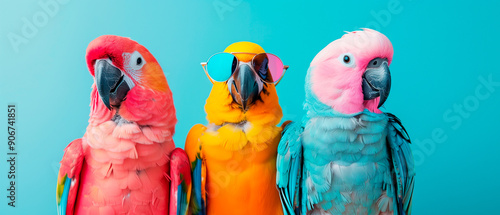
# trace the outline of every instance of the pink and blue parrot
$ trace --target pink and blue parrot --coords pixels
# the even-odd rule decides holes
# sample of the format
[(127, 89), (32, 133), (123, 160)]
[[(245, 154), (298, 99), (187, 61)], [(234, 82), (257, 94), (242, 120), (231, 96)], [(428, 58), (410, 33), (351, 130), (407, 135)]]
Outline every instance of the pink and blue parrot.
[(293, 122), (287, 125), (278, 148), (277, 169), (277, 183), (285, 214), (377, 214), (396, 214), (401, 215), (410, 214), (411, 210), (415, 171), (409, 136), (398, 118), (391, 114), (379, 110), (388, 97), (391, 85), (389, 66), (392, 60), (393, 48), (388, 38), (375, 30), (365, 29), (359, 31), (349, 32), (339, 39), (332, 42), (316, 55), (311, 64), (306, 77), (306, 99), (304, 103), (306, 114), (301, 123)]

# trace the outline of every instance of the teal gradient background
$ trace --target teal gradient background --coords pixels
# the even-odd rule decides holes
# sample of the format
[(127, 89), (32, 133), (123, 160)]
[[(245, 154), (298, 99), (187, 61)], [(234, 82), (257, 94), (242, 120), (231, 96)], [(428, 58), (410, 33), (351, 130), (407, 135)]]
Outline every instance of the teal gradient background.
[[(309, 63), (322, 48), (348, 31), (366, 27), (376, 28), (390, 38), (394, 47), (394, 58), (391, 67), (393, 85), (389, 98), (382, 110), (393, 113), (402, 119), (413, 140), (412, 146), (418, 163), (413, 214), (496, 214), (498, 210), (500, 141), (498, 137), (500, 116), (500, 86), (486, 87), (480, 80), (500, 82), (500, 72), (498, 68), (500, 23), (498, 18), (499, 2), (458, 1), (390, 0), (358, 2), (350, 1), (318, 1), (312, 4), (301, 1), (228, 0), (148, 1), (68, 1), (42, 23), (25, 44), (13, 45), (9, 39), (9, 35), (23, 36), (24, 17), (32, 23), (34, 16), (44, 21), (39, 12), (46, 13), (40, 4), (51, 0), (29, 1), (1, 1), (0, 11), (0, 214), (56, 214), (55, 192), (58, 164), (68, 143), (84, 134), (87, 125), (92, 79), (87, 69), (84, 56), (88, 43), (100, 35), (112, 34), (130, 37), (149, 49), (163, 68), (173, 93), (178, 119), (174, 140), (177, 146), (183, 147), (185, 138), (191, 126), (198, 123), (206, 123), (204, 105), (212, 87), (199, 64), (235, 41), (250, 41), (258, 43), (268, 52), (278, 55), (290, 68), (277, 88), (285, 120), (301, 120), (304, 95), (304, 79)], [(7, 207), (7, 199), (7, 106), (11, 103), (17, 104), (17, 190), (16, 208)], [(218, 11), (214, 5), (226, 6), (224, 11)]]

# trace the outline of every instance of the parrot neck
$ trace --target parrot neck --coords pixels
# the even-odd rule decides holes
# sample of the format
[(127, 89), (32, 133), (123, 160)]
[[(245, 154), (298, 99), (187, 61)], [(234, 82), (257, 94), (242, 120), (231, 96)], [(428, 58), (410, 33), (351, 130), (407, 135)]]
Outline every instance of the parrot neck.
[(306, 90), (306, 98), (304, 104), (304, 109), (306, 112), (306, 118), (310, 119), (316, 117), (341, 117), (348, 118), (363, 114), (370, 115), (370, 116), (385, 115), (379, 111), (376, 112), (372, 110), (366, 109), (362, 111), (348, 114), (339, 112), (335, 110), (329, 106), (321, 102), (314, 94), (311, 90)]
[(175, 109), (173, 105), (173, 100), (170, 91), (164, 92), (149, 90), (137, 85), (127, 93), (127, 99), (123, 101), (119, 109), (108, 110), (100, 99), (94, 84), (91, 101), (91, 112), (89, 121), (89, 125), (96, 126), (109, 121), (113, 121), (117, 123), (134, 123), (141, 127), (154, 127), (166, 130), (173, 134), (177, 120), (175, 114)]
[(363, 105), (365, 108), (355, 112), (351, 113), (344, 113), (337, 111), (330, 106), (323, 103), (315, 94), (311, 88), (310, 70), (307, 74), (306, 81), (305, 90), (306, 94), (303, 108), (306, 112), (306, 118), (311, 118), (320, 116), (321, 117), (345, 117), (347, 118), (359, 115), (363, 113), (370, 115), (377, 115), (384, 114), (376, 108), (376, 103), (378, 103), (378, 99), (368, 101), (364, 101)]
[[(128, 92), (127, 99), (123, 101), (119, 109), (108, 110), (102, 102), (95, 87), (92, 96), (91, 114), (85, 137), (89, 150), (107, 152), (99, 155), (104, 159), (113, 160), (114, 163), (120, 163), (128, 159), (133, 165), (127, 168), (135, 168), (139, 165), (147, 165), (138, 163), (141, 157), (149, 157), (154, 151), (158, 156), (158, 160), (146, 164), (151, 165), (160, 163), (164, 164), (166, 161), (163, 155), (167, 155), (175, 147), (172, 138), (176, 122), (175, 111), (170, 92), (160, 92), (147, 89), (137, 86)], [(145, 151), (146, 147), (149, 151), (146, 154)]]
[(229, 150), (239, 150), (247, 145), (251, 145), (253, 149), (258, 151), (262, 150), (272, 143), (276, 137), (280, 134), (281, 128), (277, 126), (283, 115), (274, 86), (267, 86), (266, 93), (261, 93), (261, 100), (256, 101), (246, 112), (242, 111), (233, 101), (225, 84), (215, 84), (213, 87), (205, 106), (209, 123), (208, 129), (202, 137), (207, 144), (215, 144), (220, 145)]
[(220, 146), (229, 151), (237, 151), (242, 149), (247, 146), (249, 146), (255, 151), (261, 151), (265, 149), (270, 145), (275, 143), (277, 138), (282, 130), (281, 128), (274, 125), (267, 125), (255, 124), (247, 121), (240, 123), (225, 123), (222, 125), (209, 124), (205, 133), (201, 138), (201, 141), (205, 144)]

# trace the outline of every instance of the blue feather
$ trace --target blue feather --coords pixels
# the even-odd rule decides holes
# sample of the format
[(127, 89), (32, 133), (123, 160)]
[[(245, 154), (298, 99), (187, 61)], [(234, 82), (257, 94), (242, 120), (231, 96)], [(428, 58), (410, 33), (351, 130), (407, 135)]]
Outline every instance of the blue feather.
[[(178, 186), (177, 191), (178, 189), (177, 196), (177, 206), (181, 206), (182, 205), (181, 202), (184, 201), (185, 203), (186, 199), (186, 195), (185, 197), (184, 192), (180, 192), (182, 189), (182, 183), (179, 185)], [(181, 215), (181, 211), (183, 211), (182, 208), (179, 208), (177, 211), (177, 215)]]
[(301, 134), (304, 128), (299, 124), (292, 122), (286, 126), (282, 134), (282, 138), (278, 146), (277, 167), (277, 172), (276, 181), (280, 194), (283, 210), (285, 214), (295, 214), (299, 204), (295, 201), (298, 199), (298, 193), (301, 179), (302, 155)]
[(192, 183), (192, 188), (194, 195), (194, 199), (197, 211), (193, 211), (193, 214), (201, 215), (205, 215), (206, 213), (206, 208), (205, 203), (202, 197), (201, 188), (201, 182), (202, 160), (197, 157), (195, 161), (195, 166), (193, 170)]
[(59, 205), (58, 206), (58, 214), (65, 215), (66, 213), (67, 204), (69, 192), (70, 191), (71, 183), (72, 179), (71, 178), (67, 178), (67, 176), (63, 176), (66, 178), (65, 181), (64, 186), (63, 193), (61, 197), (61, 201)]
[[(411, 210), (411, 203), (414, 184), (414, 164), (409, 143), (409, 136), (397, 117), (391, 114), (384, 114), (374, 113), (367, 110), (351, 114), (344, 114), (337, 112), (329, 106), (322, 103), (311, 90), (311, 67), (307, 73), (305, 90), (306, 98), (304, 105), (305, 115), (301, 124), (291, 124), (285, 129), (278, 148), (277, 167), (277, 183), (285, 214), (294, 214), (299, 210), (303, 215), (312, 212), (336, 214), (367, 214), (379, 211), (388, 212), (393, 210), (396, 215), (408, 214)], [(300, 186), (291, 186), (296, 184)]]
[(414, 185), (414, 179), (415, 173), (413, 156), (409, 144), (411, 143), (410, 138), (406, 130), (402, 125), (401, 121), (395, 116), (389, 113), (385, 114), (389, 117), (389, 122), (390, 124), (388, 134), (388, 140), (391, 151), (396, 186), (396, 187), (398, 214), (401, 215), (411, 214), (411, 202)]

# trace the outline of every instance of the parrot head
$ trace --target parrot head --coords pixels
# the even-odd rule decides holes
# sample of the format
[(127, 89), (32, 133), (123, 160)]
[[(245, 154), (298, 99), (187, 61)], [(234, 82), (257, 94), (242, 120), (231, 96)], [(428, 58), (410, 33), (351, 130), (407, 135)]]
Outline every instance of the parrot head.
[[(253, 105), (256, 101), (260, 99), (260, 94), (262, 91), (264, 86), (264, 82), (259, 78), (255, 72), (252, 72), (252, 67), (248, 64), (256, 54), (263, 53), (265, 52), (262, 47), (254, 43), (248, 42), (238, 42), (232, 44), (225, 49), (224, 52), (229, 53), (234, 53), (239, 62), (232, 76), (228, 79), (227, 83), (228, 89), (233, 100), (236, 103), (240, 106), (243, 111), (247, 111), (249, 107)], [(246, 54), (248, 53), (256, 53), (254, 54)]]
[[(164, 74), (159, 64), (152, 54), (143, 46), (129, 38), (111, 35), (105, 35), (97, 38), (91, 42), (88, 46), (86, 54), (86, 62), (91, 75), (94, 77), (93, 104), (93, 109), (103, 112), (109, 111), (113, 115), (117, 114), (127, 120), (132, 121), (144, 120), (162, 112), (161, 108), (173, 107), (173, 104), (169, 87)], [(102, 105), (104, 105), (104, 110), (100, 110)]]
[(359, 31), (349, 32), (339, 39), (332, 42), (317, 54), (311, 63), (308, 78), (309, 87), (313, 94), (323, 103), (340, 113), (349, 114), (360, 112), (366, 109), (372, 112), (381, 113), (378, 108), (383, 105), (389, 95), (391, 84), (391, 78), (389, 68), (393, 54), (393, 48), (391, 43), (386, 36), (374, 30), (368, 29), (364, 29)]
[[(258, 54), (265, 53), (264, 49), (257, 44), (249, 42), (236, 42), (227, 47), (223, 52), (231, 53), (237, 58), (238, 64), (233, 63), (234, 71), (226, 82), (213, 82), (213, 87), (205, 108), (207, 112), (207, 118), (212, 122), (219, 124), (225, 122), (238, 123), (246, 120), (246, 118), (267, 112), (274, 115), (280, 119), (282, 115), (274, 83), (267, 83), (260, 78), (256, 70), (251, 64), (252, 59)], [(262, 66), (259, 68), (268, 68)]]
[(86, 58), (88, 67), (91, 74), (95, 79), (96, 86), (102, 101), (108, 109), (118, 108), (127, 97), (128, 92), (137, 85), (160, 91), (168, 91), (168, 85), (161, 68), (156, 60), (150, 52), (143, 46), (128, 38), (110, 35), (105, 35), (97, 38), (88, 45)]

